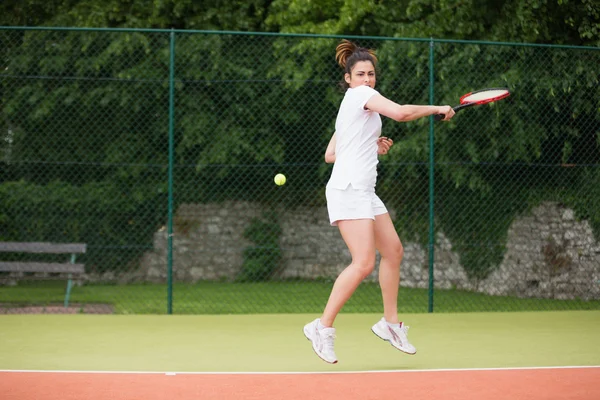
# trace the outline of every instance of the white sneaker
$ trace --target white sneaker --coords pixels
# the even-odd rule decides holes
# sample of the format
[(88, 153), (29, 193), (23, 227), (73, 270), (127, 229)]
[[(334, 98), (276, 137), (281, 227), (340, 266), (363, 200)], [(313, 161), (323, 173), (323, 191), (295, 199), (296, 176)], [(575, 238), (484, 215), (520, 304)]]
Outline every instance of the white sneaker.
[(329, 363), (337, 363), (337, 358), (334, 351), (335, 328), (326, 328), (319, 330), (318, 327), (319, 319), (315, 319), (315, 320), (305, 325), (303, 330), (305, 335), (312, 343), (313, 350), (320, 358)]
[(373, 333), (382, 339), (389, 342), (392, 346), (405, 353), (412, 355), (416, 353), (416, 348), (408, 341), (407, 334), (409, 327), (400, 322), (400, 328), (391, 328), (383, 317), (382, 319), (375, 324), (372, 328)]

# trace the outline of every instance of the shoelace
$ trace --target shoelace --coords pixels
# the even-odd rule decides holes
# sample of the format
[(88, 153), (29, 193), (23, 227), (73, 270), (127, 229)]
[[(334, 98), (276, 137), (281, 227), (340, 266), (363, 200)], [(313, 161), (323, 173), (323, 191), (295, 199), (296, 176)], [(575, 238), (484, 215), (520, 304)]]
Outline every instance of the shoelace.
[(393, 336), (402, 343), (403, 341), (403, 337), (407, 339), (408, 341), (407, 337), (409, 326), (402, 324), (403, 325), (399, 328), (393, 329), (394, 328), (390, 328), (390, 330)]
[(395, 328), (389, 327), (390, 331), (395, 331), (393, 330), (397, 329), (405, 334), (407, 334), (409, 329), (409, 326), (402, 324), (399, 328)]
[(323, 339), (323, 347), (324, 349), (333, 351), (334, 347), (334, 340), (336, 337), (335, 333), (329, 332), (325, 332), (322, 337)]

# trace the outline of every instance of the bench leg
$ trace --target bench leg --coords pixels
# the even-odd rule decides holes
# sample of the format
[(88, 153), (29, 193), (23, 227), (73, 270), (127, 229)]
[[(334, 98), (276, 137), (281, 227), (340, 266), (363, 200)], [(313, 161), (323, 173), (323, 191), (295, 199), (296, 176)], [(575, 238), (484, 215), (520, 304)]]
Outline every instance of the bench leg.
[[(70, 274), (69, 273), (67, 285), (64, 302), (64, 308), (68, 308), (70, 296), (73, 284), (72, 281), (72, 275)], [(71, 254), (71, 264), (74, 264), (76, 259), (76, 255), (75, 254)]]
[(68, 308), (70, 296), (73, 284), (72, 282), (71, 275), (69, 275), (69, 279), (68, 280), (67, 285), (64, 302), (64, 307), (67, 308)]

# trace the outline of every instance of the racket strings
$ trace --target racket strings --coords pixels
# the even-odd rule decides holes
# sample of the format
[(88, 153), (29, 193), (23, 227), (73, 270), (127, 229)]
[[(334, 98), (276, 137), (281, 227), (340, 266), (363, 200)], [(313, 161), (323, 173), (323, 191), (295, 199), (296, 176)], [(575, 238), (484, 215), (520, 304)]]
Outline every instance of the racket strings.
[(509, 91), (505, 89), (493, 89), (489, 90), (485, 90), (477, 92), (472, 93), (465, 96), (460, 100), (462, 104), (467, 103), (478, 102), (482, 101), (502, 98), (508, 95)]

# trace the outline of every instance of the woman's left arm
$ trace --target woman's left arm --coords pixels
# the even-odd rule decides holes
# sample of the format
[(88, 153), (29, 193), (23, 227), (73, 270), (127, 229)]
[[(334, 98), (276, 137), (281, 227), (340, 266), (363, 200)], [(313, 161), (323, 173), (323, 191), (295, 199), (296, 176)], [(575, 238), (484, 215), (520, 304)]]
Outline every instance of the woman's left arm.
[(378, 154), (381, 155), (387, 154), (389, 150), (393, 144), (393, 140), (387, 137), (378, 137), (377, 143), (378, 145)]

